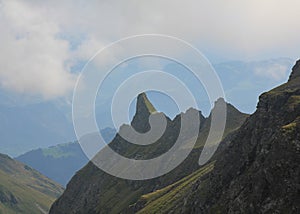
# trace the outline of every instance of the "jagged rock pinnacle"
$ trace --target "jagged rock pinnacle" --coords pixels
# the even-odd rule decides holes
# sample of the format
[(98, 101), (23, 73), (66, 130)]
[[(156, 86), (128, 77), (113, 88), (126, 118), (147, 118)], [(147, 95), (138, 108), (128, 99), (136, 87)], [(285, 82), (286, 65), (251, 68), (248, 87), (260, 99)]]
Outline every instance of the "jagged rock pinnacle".
[(149, 100), (146, 94), (144, 93), (142, 93), (138, 95), (137, 100), (136, 110), (137, 114), (142, 113), (144, 113), (144, 111), (151, 114), (152, 113), (156, 112), (156, 110), (152, 104)]
[(131, 123), (132, 127), (137, 131), (143, 133), (144, 133), (150, 130), (149, 117), (151, 114), (156, 112), (156, 110), (154, 106), (152, 104), (147, 97), (148, 96), (144, 93), (142, 93), (138, 95), (137, 100), (136, 109), (136, 113)]

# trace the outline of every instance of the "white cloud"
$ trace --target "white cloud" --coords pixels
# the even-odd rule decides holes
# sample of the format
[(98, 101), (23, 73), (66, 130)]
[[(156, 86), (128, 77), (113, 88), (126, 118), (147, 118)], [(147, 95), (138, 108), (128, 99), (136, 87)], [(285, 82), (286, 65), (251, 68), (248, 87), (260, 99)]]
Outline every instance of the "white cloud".
[[(185, 1), (175, 0), (160, 1), (162, 0), (144, 1), (136, 0), (126, 1), (122, 0), (108, 1), (86, 1), (82, 0), (46, 1), (29, 0), (25, 1), (10, 0), (0, 2), (0, 23), (1, 27), (0, 42), (1, 49), (0, 62), (0, 86), (19, 92), (33, 94), (39, 94), (47, 98), (51, 98), (64, 95), (72, 89), (76, 76), (70, 73), (70, 62), (89, 59), (95, 51), (111, 42), (126, 36), (149, 33), (167, 34), (185, 39), (195, 45), (201, 50), (202, 48), (213, 50), (218, 54), (231, 58), (247, 59), (252, 58), (284, 56), (297, 58), (300, 44), (298, 37), (300, 33), (299, 22), (300, 16), (298, 10), (300, 6), (300, 0), (227, 0), (189, 0)], [(276, 67), (277, 71), (272, 73), (273, 78), (282, 78), (284, 68)], [(78, 46), (71, 48), (70, 43), (67, 38), (76, 38)], [(65, 39), (61, 39), (60, 35), (67, 35)], [(76, 35), (84, 35), (78, 39)]]
[(1, 4), (2, 15), (0, 19), (1, 31), (0, 44), (1, 48), (0, 65), (0, 83), (3, 88), (24, 94), (39, 95), (46, 99), (50, 99), (59, 96), (64, 96), (72, 89), (75, 81), (75, 76), (69, 72), (70, 68), (68, 64), (69, 56), (69, 42), (58, 38), (58, 34), (60, 30), (57, 24), (48, 19), (46, 11), (17, 1), (6, 1)]

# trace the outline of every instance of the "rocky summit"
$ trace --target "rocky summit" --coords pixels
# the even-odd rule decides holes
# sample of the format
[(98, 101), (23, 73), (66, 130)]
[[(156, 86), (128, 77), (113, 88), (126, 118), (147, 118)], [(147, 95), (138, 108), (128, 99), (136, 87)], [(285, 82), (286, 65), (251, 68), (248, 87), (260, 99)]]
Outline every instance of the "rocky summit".
[(150, 125), (148, 121), (150, 115), (156, 112), (156, 110), (155, 108), (149, 100), (145, 93), (142, 93), (138, 95), (137, 99), (136, 110), (136, 114), (135, 114), (131, 123), (131, 126), (137, 131), (141, 133), (144, 133), (150, 130)]
[[(198, 164), (198, 160), (209, 132), (210, 122), (210, 117), (206, 118), (198, 111), (194, 109), (188, 109), (185, 113), (181, 113), (172, 120), (167, 117), (167, 123), (165, 132), (158, 141), (150, 145), (135, 145), (125, 140), (118, 134), (109, 145), (113, 150), (126, 157), (134, 159), (150, 159), (158, 156), (169, 150), (176, 141), (181, 125), (181, 114), (188, 118), (191, 115), (199, 114), (200, 124), (199, 133), (195, 147), (190, 154), (177, 168), (165, 175), (154, 179), (137, 181), (127, 180), (115, 177), (106, 173), (98, 168), (91, 162), (77, 173), (70, 181), (65, 192), (53, 205), (50, 211), (51, 214), (70, 213), (135, 213), (140, 211), (147, 205), (147, 201), (144, 200), (143, 196), (173, 185), (194, 173), (193, 179), (204, 176), (213, 169), (213, 162), (203, 170)], [(147, 132), (149, 128), (149, 116), (158, 114), (144, 92), (138, 96), (136, 113), (131, 125), (136, 131), (143, 133)], [(225, 148), (230, 142), (230, 135), (236, 131), (243, 123), (248, 116), (240, 112), (230, 104), (227, 104), (227, 120), (224, 141), (219, 148)], [(183, 139), (187, 141), (192, 139)]]
[[(144, 181), (131, 181), (118, 178), (108, 175), (90, 163), (74, 176), (63, 195), (53, 204), (50, 213), (58, 214), (67, 212), (72, 213), (197, 213), (204, 213), (300, 213), (300, 60), (293, 68), (288, 82), (260, 96), (256, 112), (250, 116), (241, 113), (231, 105), (227, 103), (227, 121), (224, 137), (217, 151), (210, 162), (203, 166), (199, 166), (197, 162), (208, 134), (210, 125), (210, 117), (204, 118), (201, 114), (201, 125), (195, 147), (187, 159), (179, 166), (171, 172), (158, 178)], [(161, 154), (169, 149), (176, 138), (180, 125), (180, 117), (176, 116), (173, 120), (168, 119), (167, 129), (161, 140), (152, 147), (136, 147), (125, 141), (118, 135), (109, 145), (121, 154), (130, 158), (145, 159)], [(144, 94), (138, 97), (137, 112), (132, 123), (133, 128), (143, 127), (139, 130), (147, 132), (148, 118), (156, 110)], [(191, 109), (184, 114), (196, 110)]]

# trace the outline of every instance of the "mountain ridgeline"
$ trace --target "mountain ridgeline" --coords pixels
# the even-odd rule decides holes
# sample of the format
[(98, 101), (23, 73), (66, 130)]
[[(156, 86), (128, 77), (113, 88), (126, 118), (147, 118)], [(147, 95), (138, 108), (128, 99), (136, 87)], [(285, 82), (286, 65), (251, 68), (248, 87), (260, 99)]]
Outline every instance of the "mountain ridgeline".
[[(148, 194), (143, 195), (134, 206), (137, 213), (243, 213), (299, 213), (300, 207), (300, 137), (300, 60), (294, 66), (288, 82), (260, 96), (256, 112), (248, 118), (238, 131), (232, 135), (230, 144), (219, 152), (215, 160), (214, 169), (205, 176), (200, 176), (195, 173), (184, 178), (176, 183)], [(211, 167), (209, 163), (199, 171), (200, 175), (205, 169)]]
[[(227, 103), (227, 120), (224, 137), (211, 161), (201, 167), (197, 163), (210, 127), (210, 117), (204, 118), (199, 111), (201, 123), (197, 142), (190, 155), (177, 168), (165, 175), (151, 180), (135, 181), (118, 178), (110, 175), (97, 168), (93, 163), (89, 163), (73, 177), (64, 193), (53, 205), (50, 214), (71, 213), (194, 213), (296, 213), (300, 213), (300, 59), (293, 68), (288, 82), (260, 96), (256, 112), (250, 116), (240, 113), (231, 105)], [(109, 145), (113, 149), (126, 157), (147, 159), (162, 154), (170, 148), (178, 135), (180, 124), (180, 117), (176, 116), (173, 120), (167, 119), (167, 128), (162, 138), (152, 145), (142, 147), (131, 144), (117, 135)], [(144, 94), (139, 96), (137, 112), (131, 125), (135, 128), (142, 127), (139, 131), (144, 132), (149, 128), (148, 119), (153, 112), (147, 103)], [(196, 110), (190, 109), (185, 114)]]
[(37, 170), (46, 176), (64, 186), (66, 186), (67, 183), (75, 173), (77, 171), (81, 168), (87, 163), (88, 163), (88, 159), (85, 155), (80, 146), (77, 142), (72, 143), (60, 144), (59, 145), (50, 147), (45, 149), (38, 149), (30, 151), (16, 158), (16, 160), (20, 161), (33, 168)]
[(178, 213), (300, 213), (300, 62), (299, 60), (293, 68), (288, 82), (260, 96), (256, 112), (249, 117), (232, 139), (231, 144), (218, 158), (209, 179), (198, 179), (195, 184), (191, 187), (186, 197), (187, 203), (183, 205), (181, 209), (177, 210)]
[[(43, 149), (38, 149), (30, 151), (15, 158), (20, 161), (42, 173), (44, 175), (64, 186), (65, 186), (76, 172), (88, 163), (88, 159), (82, 150), (81, 145), (77, 142), (72, 142), (68, 143), (62, 144)], [(100, 131), (106, 143), (108, 143), (112, 140), (116, 133), (114, 129), (110, 128), (107, 128)]]
[[(133, 159), (149, 159), (159, 156), (167, 151), (172, 147), (176, 140), (181, 126), (181, 115), (189, 116), (190, 115), (199, 114), (200, 123), (199, 134), (196, 144), (191, 153), (177, 168), (165, 175), (157, 178), (148, 180), (134, 181), (118, 178), (108, 174), (98, 168), (91, 162), (78, 172), (75, 175), (68, 184), (65, 192), (52, 206), (50, 213), (63, 213), (67, 211), (71, 213), (115, 213), (126, 212), (131, 213), (136, 211), (140, 208), (133, 205), (138, 202), (140, 197), (146, 194), (173, 184), (201, 169), (198, 164), (198, 160), (209, 132), (210, 122), (210, 116), (206, 118), (198, 111), (194, 109), (186, 110), (188, 111), (177, 116), (172, 120), (166, 116), (167, 123), (165, 132), (158, 141), (150, 145), (135, 145), (125, 140), (118, 134), (116, 136), (108, 146), (123, 156)], [(138, 95), (136, 113), (131, 123), (132, 127), (141, 133), (145, 133), (150, 129), (149, 120), (150, 115), (157, 114), (157, 111), (148, 99), (145, 93)], [(222, 148), (229, 144), (231, 138), (230, 135), (236, 131), (243, 123), (248, 116), (240, 112), (231, 105), (227, 103), (227, 121)], [(206, 170), (202, 171), (196, 175), (203, 176), (213, 168), (213, 164)], [(221, 99), (217, 102), (226, 102)], [(184, 139), (188, 141), (192, 139)]]

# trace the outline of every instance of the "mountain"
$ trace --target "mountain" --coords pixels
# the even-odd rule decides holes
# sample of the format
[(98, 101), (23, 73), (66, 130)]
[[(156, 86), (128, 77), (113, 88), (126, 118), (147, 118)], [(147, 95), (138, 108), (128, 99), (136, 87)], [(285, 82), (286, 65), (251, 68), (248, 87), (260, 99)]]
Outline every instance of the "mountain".
[[(213, 166), (202, 171), (198, 164), (199, 156), (204, 146), (204, 142), (208, 135), (210, 121), (210, 117), (206, 118), (198, 111), (194, 109), (190, 109), (186, 112), (181, 114), (188, 118), (192, 115), (199, 114), (200, 124), (199, 133), (199, 137), (194, 148), (191, 153), (177, 168), (163, 176), (149, 180), (135, 181), (118, 178), (108, 174), (98, 168), (91, 162), (89, 163), (74, 176), (68, 184), (66, 190), (63, 194), (53, 205), (49, 213), (56, 214), (68, 212), (73, 213), (114, 213), (127, 212), (132, 213), (132, 211), (137, 209), (134, 205), (138, 201), (141, 196), (166, 187), (175, 183), (194, 173), (200, 176), (205, 174), (211, 170)], [(108, 146), (123, 156), (133, 159), (149, 159), (160, 155), (169, 150), (177, 139), (181, 124), (181, 118), (179, 114), (172, 120), (166, 117), (166, 130), (160, 139), (156, 142), (150, 145), (135, 145), (126, 141), (118, 134)], [(145, 93), (138, 95), (136, 112), (130, 126), (138, 130), (142, 133), (148, 132), (149, 127), (149, 117), (156, 117), (163, 113), (158, 113), (148, 99)], [(227, 104), (228, 113), (224, 141), (222, 148), (229, 144), (231, 138), (230, 134), (236, 131), (243, 123), (248, 116), (240, 112), (231, 105)], [(123, 128), (128, 128), (129, 124)], [(224, 102), (223, 99), (218, 102)], [(183, 139), (189, 141), (192, 139)], [(120, 132), (123, 131), (121, 126)], [(100, 153), (106, 149), (105, 147)]]
[(50, 206), (57, 197), (61, 195), (63, 191), (62, 187), (31, 168), (13, 159), (6, 155), (0, 154), (0, 213), (10, 214), (11, 213), (39, 213), (45, 213), (49, 210)]
[[(82, 150), (78, 142), (74, 142), (72, 143), (60, 144), (56, 146), (52, 146), (48, 148), (44, 149), (39, 149), (33, 150), (17, 157), (16, 156), (16, 160), (20, 161), (40, 172), (44, 175), (64, 186), (65, 186), (76, 172), (88, 163), (88, 159)], [(100, 131), (105, 141), (108, 143), (112, 140), (115, 135), (115, 130), (111, 128), (107, 128)]]
[(257, 110), (245, 123), (240, 129), (232, 141), (231, 145), (220, 157), (211, 176), (210, 185), (204, 188), (207, 189), (207, 196), (202, 200), (197, 196), (202, 190), (201, 185), (195, 186), (196, 191), (192, 191), (189, 197), (191, 202), (186, 205), (193, 213), (206, 212), (210, 210), (215, 210), (221, 213), (251, 213), (255, 212), (268, 213), (299, 213), (300, 209), (300, 199), (299, 195), (300, 177), (300, 154), (299, 150), (300, 134), (300, 62), (299, 60), (293, 68), (288, 82), (260, 96)]
[(141, 197), (135, 206), (139, 213), (150, 213), (154, 210), (158, 210), (158, 213), (276, 213), (300, 213), (300, 207), (300, 87), (300, 59), (293, 68), (288, 82), (260, 96), (256, 112), (250, 116), (237, 132), (233, 136), (229, 146), (219, 153), (214, 164), (214, 169), (209, 172), (206, 177), (195, 175), (194, 179), (185, 178), (178, 184), (185, 186), (178, 191), (178, 185), (169, 186), (149, 194)]
[(131, 125), (135, 130), (139, 132), (144, 133), (150, 130), (150, 125), (148, 121), (148, 119), (152, 113), (158, 112), (149, 100), (145, 93), (141, 93), (137, 98), (136, 110), (137, 110), (136, 114), (135, 114), (131, 123)]
[[(39, 148), (43, 148), (67, 142), (76, 140), (71, 118), (71, 104), (62, 98), (49, 101), (45, 101), (40, 98), (29, 97), (22, 94), (15, 94), (0, 88), (0, 135), (2, 140), (0, 150), (0, 152), (16, 157), (28, 151)], [(258, 95), (263, 91), (269, 90), (276, 85), (282, 84), (288, 76), (288, 72), (292, 66), (293, 60), (286, 58), (276, 58), (276, 59), (257, 61), (231, 61), (214, 64), (213, 66), (220, 77), (226, 96), (227, 101), (234, 104), (237, 108), (245, 112), (254, 112)], [(110, 103), (115, 91), (123, 81), (131, 75), (133, 75), (133, 71), (145, 70), (141, 63), (130, 62), (131, 66), (120, 68), (120, 76), (112, 77), (108, 91), (103, 92), (104, 96), (96, 100), (97, 111), (95, 112), (100, 129), (113, 126), (110, 113)], [(194, 95), (204, 115), (208, 115), (211, 107), (207, 99), (204, 99), (207, 95), (202, 85), (197, 80), (178, 64), (167, 62), (163, 69), (181, 80), (190, 87), (189, 88)], [(159, 93), (148, 93), (148, 96), (154, 101), (158, 101), (157, 109), (163, 112), (172, 118), (178, 114), (178, 110), (175, 105)], [(134, 108), (130, 115), (134, 116)]]

